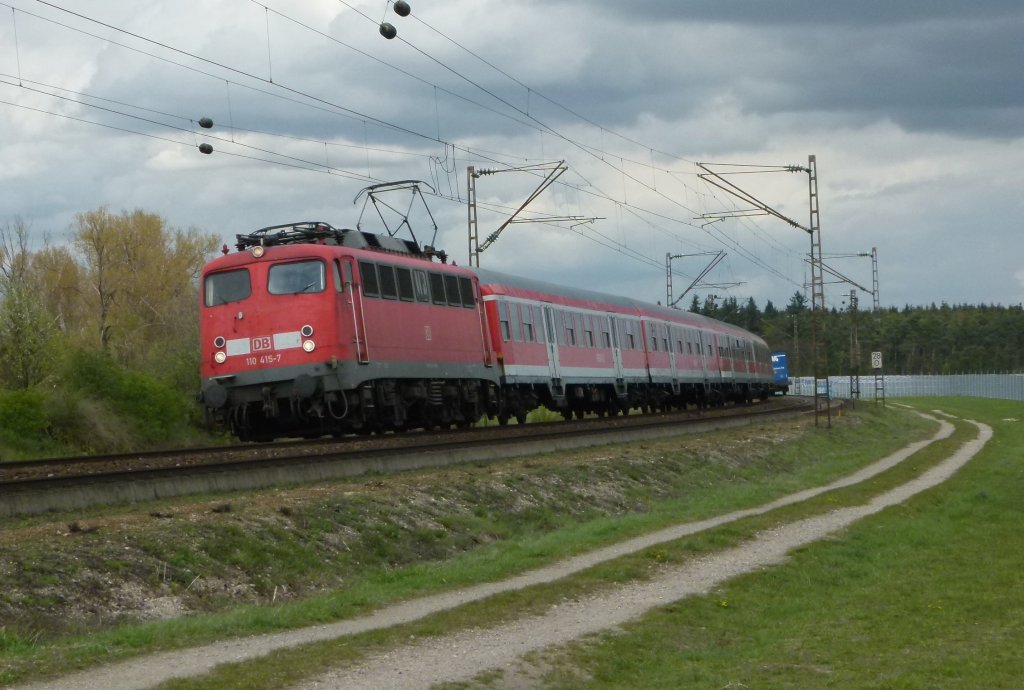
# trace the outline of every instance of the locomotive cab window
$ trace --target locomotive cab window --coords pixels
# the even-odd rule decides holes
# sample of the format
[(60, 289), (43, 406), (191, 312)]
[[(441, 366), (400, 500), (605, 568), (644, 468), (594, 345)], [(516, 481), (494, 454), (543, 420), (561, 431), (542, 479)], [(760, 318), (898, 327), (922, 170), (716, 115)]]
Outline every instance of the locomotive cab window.
[(249, 271), (245, 269), (218, 272), (207, 275), (204, 285), (204, 300), (205, 306), (210, 307), (247, 299), (251, 294), (251, 284)]
[(314, 293), (322, 292), (325, 288), (326, 280), (324, 263), (319, 260), (310, 260), (287, 263), (275, 264), (270, 267), (268, 275), (268, 293), (273, 294), (291, 294)]

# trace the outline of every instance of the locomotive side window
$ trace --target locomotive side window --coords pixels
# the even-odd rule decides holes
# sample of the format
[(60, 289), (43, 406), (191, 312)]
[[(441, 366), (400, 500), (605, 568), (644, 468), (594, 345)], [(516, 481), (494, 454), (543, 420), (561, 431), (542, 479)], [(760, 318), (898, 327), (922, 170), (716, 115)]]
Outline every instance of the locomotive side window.
[(339, 260), (335, 259), (332, 263), (332, 271), (336, 292), (341, 293), (344, 289), (344, 284), (342, 280)]
[(273, 294), (297, 294), (322, 292), (325, 288), (325, 264), (319, 260), (310, 260), (287, 263), (275, 264), (270, 267), (268, 274), (268, 293)]
[(409, 268), (397, 267), (395, 269), (397, 277), (399, 298), (404, 301), (413, 301), (415, 298), (414, 293), (412, 272)]
[(398, 294), (397, 282), (395, 276), (395, 271), (393, 266), (381, 264), (377, 266), (380, 285), (381, 296), (386, 299), (397, 300)]
[(446, 274), (444, 277), (445, 288), (447, 295), (447, 304), (451, 306), (461, 306), (461, 301), (458, 277), (456, 276)]
[(250, 275), (247, 269), (231, 270), (208, 274), (204, 285), (204, 302), (207, 307), (215, 306), (246, 299), (251, 295), (251, 288)]
[(445, 293), (444, 276), (438, 273), (430, 272), (429, 275), (433, 304), (443, 305), (447, 304)]
[(426, 303), (431, 301), (430, 290), (430, 283), (426, 271), (416, 269), (412, 271), (413, 284), (416, 301)]
[(362, 283), (363, 293), (365, 296), (376, 297), (380, 295), (376, 264), (364, 261), (359, 261), (359, 270)]
[(460, 290), (462, 307), (472, 308), (476, 306), (473, 289), (472, 281), (466, 277), (460, 277), (458, 278)]

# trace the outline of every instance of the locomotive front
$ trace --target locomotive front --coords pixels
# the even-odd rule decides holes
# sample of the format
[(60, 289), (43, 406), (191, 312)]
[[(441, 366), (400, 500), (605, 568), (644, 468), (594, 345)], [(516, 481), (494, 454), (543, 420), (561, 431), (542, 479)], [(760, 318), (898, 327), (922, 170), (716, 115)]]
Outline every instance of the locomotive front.
[(337, 296), (344, 289), (334, 256), (336, 248), (319, 244), (295, 244), (283, 246), (253, 246), (210, 262), (202, 273), (200, 319), (202, 401), (215, 420), (241, 438), (257, 440), (283, 435), (320, 433), (327, 406), (338, 398), (331, 391), (332, 373), (343, 354), (339, 347)]

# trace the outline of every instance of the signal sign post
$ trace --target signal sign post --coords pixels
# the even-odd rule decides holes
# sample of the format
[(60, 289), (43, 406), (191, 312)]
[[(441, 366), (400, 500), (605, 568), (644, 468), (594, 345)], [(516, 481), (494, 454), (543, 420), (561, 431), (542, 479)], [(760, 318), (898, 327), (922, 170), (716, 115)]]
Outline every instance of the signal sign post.
[(882, 352), (876, 351), (871, 353), (871, 366), (874, 372), (875, 388), (875, 403), (881, 402), (884, 407), (885, 403), (884, 379), (883, 368), (883, 363)]

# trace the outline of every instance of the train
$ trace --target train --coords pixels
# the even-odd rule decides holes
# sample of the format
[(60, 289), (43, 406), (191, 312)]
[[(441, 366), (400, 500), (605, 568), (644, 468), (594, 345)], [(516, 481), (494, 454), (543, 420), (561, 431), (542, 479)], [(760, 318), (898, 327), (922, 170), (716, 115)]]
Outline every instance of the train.
[(695, 314), (627, 298), (454, 264), (443, 253), (408, 240), (311, 221), (272, 226), (237, 236), (236, 249), (205, 264), (200, 281), (201, 401), (209, 419), (243, 441), (470, 426), (484, 418), (524, 423), (530, 411), (543, 406), (569, 419), (590, 414), (601, 416), (750, 402), (776, 392), (770, 350), (760, 337), (736, 326)]

